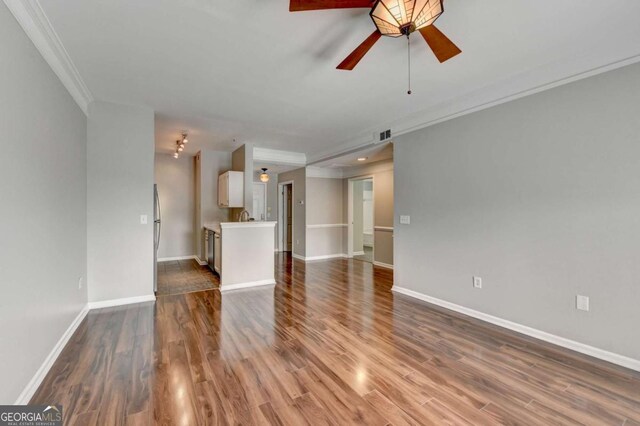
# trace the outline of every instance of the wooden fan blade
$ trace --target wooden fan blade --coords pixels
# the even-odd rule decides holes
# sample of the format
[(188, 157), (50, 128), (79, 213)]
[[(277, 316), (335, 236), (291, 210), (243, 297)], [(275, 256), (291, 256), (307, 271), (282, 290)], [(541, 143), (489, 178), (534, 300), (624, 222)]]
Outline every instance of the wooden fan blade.
[(438, 29), (434, 25), (430, 25), (419, 30), (425, 40), (439, 61), (442, 63), (454, 57), (462, 52), (459, 48)]
[(305, 11), (329, 9), (358, 8), (372, 8), (374, 1), (370, 0), (290, 0), (290, 12)]
[(371, 48), (381, 37), (381, 34), (377, 29), (346, 58), (337, 66), (337, 69), (344, 70), (353, 70), (355, 67)]

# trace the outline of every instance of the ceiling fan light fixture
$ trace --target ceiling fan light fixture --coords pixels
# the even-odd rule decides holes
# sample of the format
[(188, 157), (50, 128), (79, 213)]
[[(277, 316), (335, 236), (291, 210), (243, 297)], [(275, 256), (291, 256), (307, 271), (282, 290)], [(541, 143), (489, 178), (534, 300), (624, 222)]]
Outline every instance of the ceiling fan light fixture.
[(406, 36), (412, 32), (419, 30), (433, 24), (444, 11), (442, 0), (378, 0), (375, 4), (370, 14), (371, 18), (381, 34), (386, 36), (395, 37)]

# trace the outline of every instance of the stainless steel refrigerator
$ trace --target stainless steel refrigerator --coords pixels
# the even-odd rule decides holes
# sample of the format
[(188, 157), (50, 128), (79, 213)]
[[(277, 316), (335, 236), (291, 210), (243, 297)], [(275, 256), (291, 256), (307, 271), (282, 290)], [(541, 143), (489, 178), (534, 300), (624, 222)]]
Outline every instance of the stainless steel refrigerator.
[(161, 213), (160, 204), (157, 187), (157, 184), (154, 184), (154, 292), (157, 291), (158, 267), (158, 250), (160, 241), (161, 227)]

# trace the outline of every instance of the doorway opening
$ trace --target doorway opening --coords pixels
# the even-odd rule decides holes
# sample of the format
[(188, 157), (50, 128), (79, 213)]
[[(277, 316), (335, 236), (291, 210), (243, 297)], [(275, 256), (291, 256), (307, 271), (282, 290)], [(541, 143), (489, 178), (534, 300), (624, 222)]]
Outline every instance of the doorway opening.
[(280, 251), (285, 252), (292, 252), (294, 228), (293, 202), (294, 192), (294, 185), (292, 181), (279, 183), (278, 188), (278, 195), (279, 199), (278, 206), (279, 215), (278, 219), (279, 231), (279, 242), (278, 246)]
[(348, 186), (348, 255), (355, 259), (373, 263), (374, 259), (374, 181), (373, 176), (366, 176), (357, 178), (349, 179)]
[(267, 221), (267, 184), (262, 182), (253, 182), (253, 213), (252, 217), (257, 221)]

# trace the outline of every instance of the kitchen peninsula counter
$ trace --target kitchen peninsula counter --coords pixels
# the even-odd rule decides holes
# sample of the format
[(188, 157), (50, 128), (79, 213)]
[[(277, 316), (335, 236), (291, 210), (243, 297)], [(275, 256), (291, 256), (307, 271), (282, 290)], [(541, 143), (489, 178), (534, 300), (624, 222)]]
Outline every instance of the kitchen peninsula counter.
[[(220, 276), (220, 291), (226, 291), (259, 286), (275, 284), (275, 273), (274, 254), (275, 246), (274, 235), (275, 221), (250, 221), (248, 222), (234, 222), (208, 223), (204, 226), (207, 233), (207, 255), (208, 263)], [(214, 238), (213, 245), (210, 238)], [(211, 257), (213, 262), (209, 261)]]

